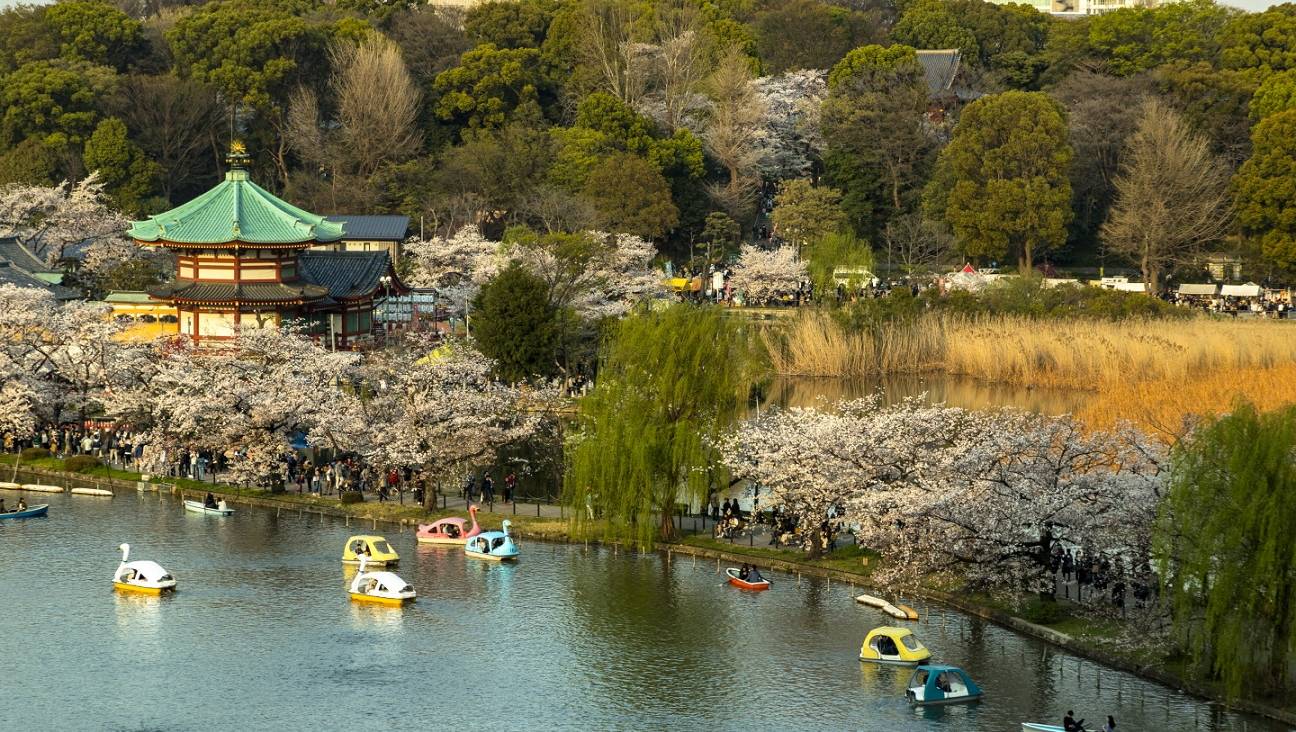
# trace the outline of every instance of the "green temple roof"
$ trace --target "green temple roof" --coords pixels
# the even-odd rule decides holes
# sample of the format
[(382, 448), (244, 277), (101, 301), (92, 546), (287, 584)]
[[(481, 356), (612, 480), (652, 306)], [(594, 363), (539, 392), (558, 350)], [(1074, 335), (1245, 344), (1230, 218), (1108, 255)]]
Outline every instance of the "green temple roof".
[(142, 221), (133, 222), (128, 235), (139, 242), (156, 242), (186, 245), (220, 245), (241, 242), (252, 244), (283, 245), (335, 242), (343, 237), (343, 225), (288, 204), (252, 182), (243, 164), (247, 158), (239, 148), (231, 154), (230, 161), (233, 166), (222, 182), (203, 194), (180, 206)]

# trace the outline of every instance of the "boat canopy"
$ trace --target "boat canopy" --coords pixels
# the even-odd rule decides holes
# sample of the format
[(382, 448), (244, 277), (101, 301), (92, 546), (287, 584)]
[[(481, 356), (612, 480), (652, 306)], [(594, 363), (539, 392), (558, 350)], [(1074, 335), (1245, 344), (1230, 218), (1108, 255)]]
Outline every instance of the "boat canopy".
[(1215, 284), (1199, 284), (1183, 283), (1178, 286), (1177, 293), (1181, 295), (1196, 296), (1213, 296), (1217, 294), (1218, 289)]
[(408, 584), (404, 580), (393, 572), (379, 572), (367, 573), (364, 577), (374, 580), (383, 588), (388, 591), (398, 592), (406, 588)]
[(151, 582), (160, 582), (170, 574), (165, 569), (155, 562), (150, 560), (138, 560), (127, 563), (126, 568), (134, 570), (138, 578)]

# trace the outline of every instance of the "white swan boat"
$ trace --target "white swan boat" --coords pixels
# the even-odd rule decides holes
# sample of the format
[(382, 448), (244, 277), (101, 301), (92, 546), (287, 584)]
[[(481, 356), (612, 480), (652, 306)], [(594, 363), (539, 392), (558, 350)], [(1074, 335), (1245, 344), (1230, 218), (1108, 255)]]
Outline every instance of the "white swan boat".
[(362, 554), (359, 559), (359, 571), (351, 582), (348, 591), (351, 600), (355, 601), (397, 606), (403, 605), (416, 599), (416, 591), (395, 573), (385, 571), (373, 572), (366, 572), (367, 558)]
[(119, 591), (156, 595), (175, 590), (177, 583), (176, 578), (154, 561), (146, 560), (129, 561), (130, 544), (124, 543), (118, 546), (122, 553), (122, 559), (113, 577), (114, 588)]
[(234, 514), (234, 509), (229, 508), (223, 499), (218, 502), (217, 507), (213, 508), (206, 505), (201, 501), (184, 500), (184, 506), (187, 511), (211, 515), (228, 516)]

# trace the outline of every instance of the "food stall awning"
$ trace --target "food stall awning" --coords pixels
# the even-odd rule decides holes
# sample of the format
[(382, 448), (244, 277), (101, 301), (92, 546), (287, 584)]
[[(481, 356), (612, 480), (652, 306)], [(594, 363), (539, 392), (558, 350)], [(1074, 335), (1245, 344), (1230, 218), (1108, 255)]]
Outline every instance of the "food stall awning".
[(1262, 289), (1258, 284), (1252, 283), (1248, 283), (1240, 285), (1223, 285), (1220, 294), (1224, 296), (1237, 297), (1259, 297), (1262, 293)]
[(1179, 295), (1200, 296), (1214, 296), (1217, 292), (1217, 286), (1213, 284), (1193, 284), (1185, 283), (1179, 285), (1177, 291)]

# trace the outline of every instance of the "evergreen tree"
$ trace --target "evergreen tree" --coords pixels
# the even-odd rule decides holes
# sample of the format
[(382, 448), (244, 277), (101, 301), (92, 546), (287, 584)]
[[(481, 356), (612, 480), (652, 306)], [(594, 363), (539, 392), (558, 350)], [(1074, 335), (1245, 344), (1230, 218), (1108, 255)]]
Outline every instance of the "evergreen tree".
[(476, 297), (470, 314), (471, 332), (480, 351), (496, 361), (496, 370), (500, 377), (513, 382), (524, 380), (534, 376), (550, 376), (554, 371), (554, 359), (558, 341), (557, 308), (550, 304), (548, 288), (544, 282), (514, 261), (483, 287)]
[(159, 166), (147, 158), (139, 147), (127, 138), (126, 124), (116, 118), (107, 118), (100, 123), (85, 144), (83, 160), (87, 170), (98, 173), (105, 186), (105, 190), (117, 209), (135, 215), (142, 214), (145, 200), (153, 194), (160, 171)]

